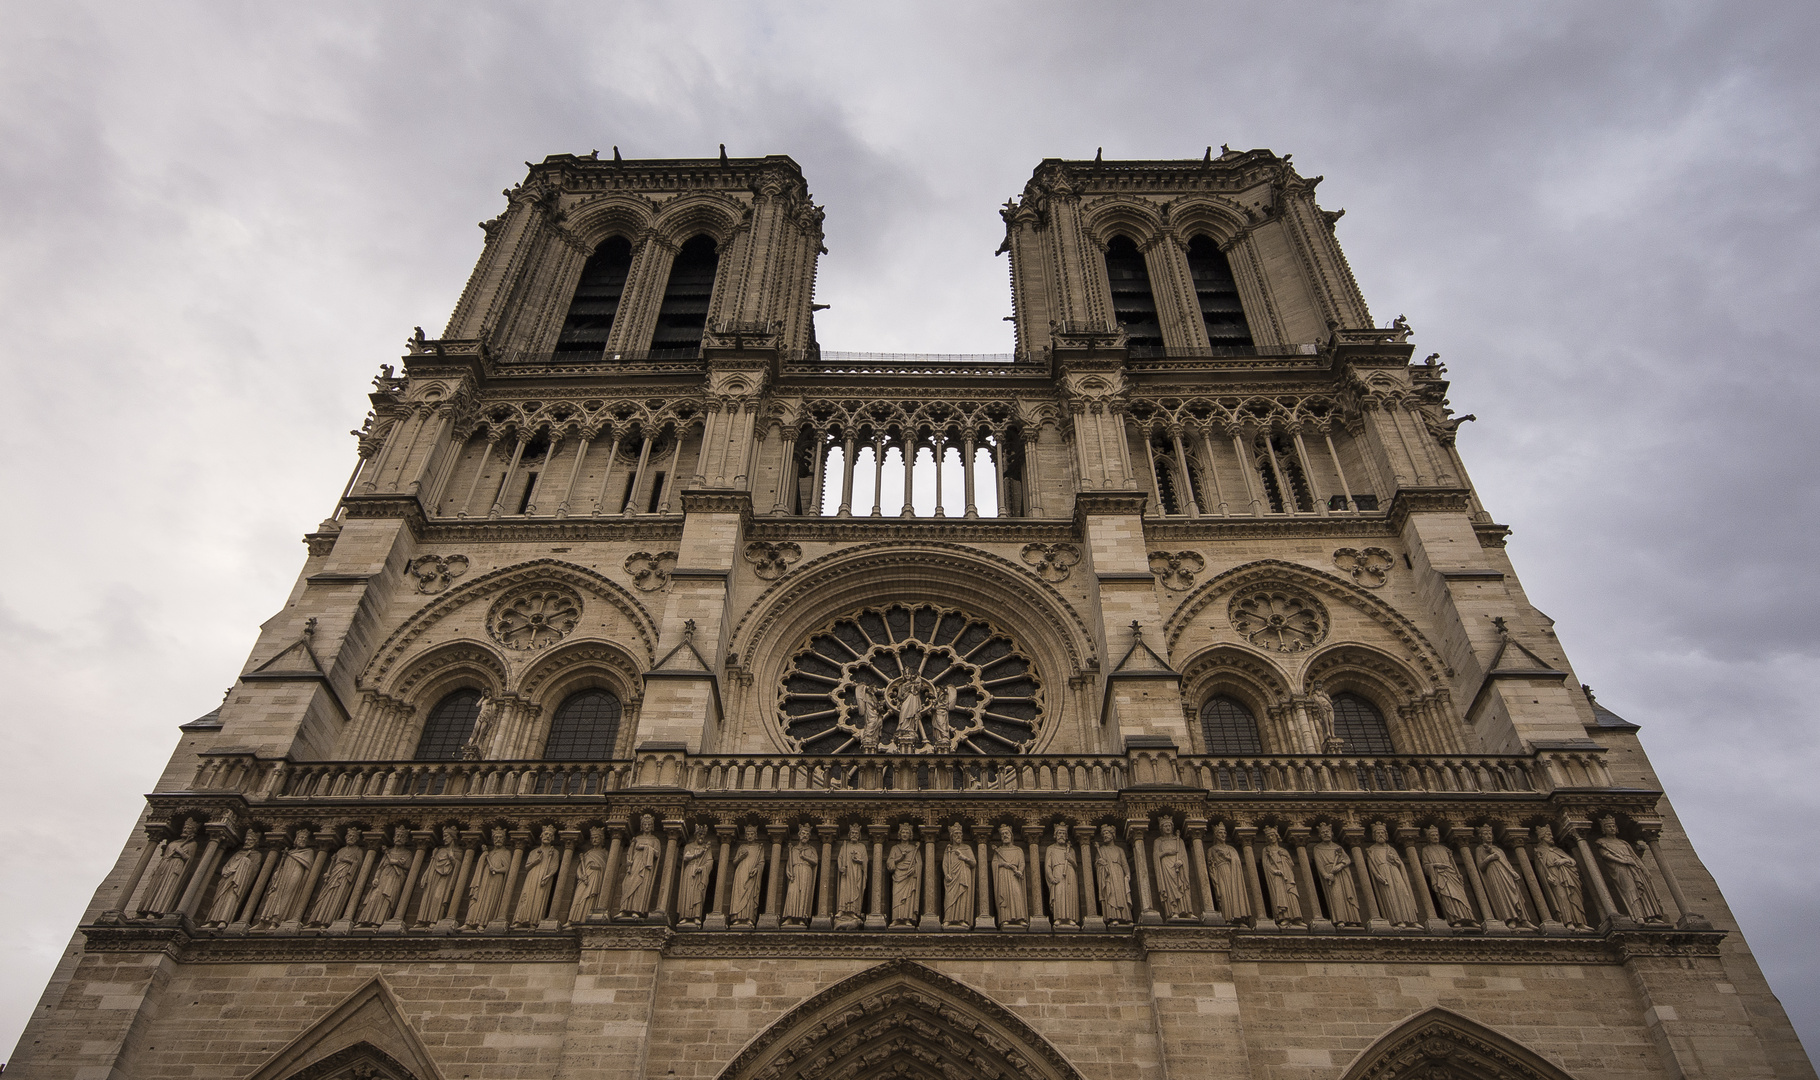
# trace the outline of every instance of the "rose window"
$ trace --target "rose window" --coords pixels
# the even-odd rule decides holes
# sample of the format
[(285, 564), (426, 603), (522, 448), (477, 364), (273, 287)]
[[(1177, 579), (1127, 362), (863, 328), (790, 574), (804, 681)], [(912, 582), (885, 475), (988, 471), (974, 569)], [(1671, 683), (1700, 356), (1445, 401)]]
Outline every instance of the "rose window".
[(1035, 740), (1043, 715), (1042, 687), (1030, 660), (1007, 633), (962, 612), (927, 604), (868, 609), (839, 619), (811, 636), (800, 648), (783, 677), (779, 698), (779, 721), (792, 748), (812, 754), (883, 753), (950, 753), (996, 755), (1026, 752)]
[(1326, 612), (1316, 600), (1286, 590), (1266, 588), (1243, 593), (1234, 599), (1229, 614), (1234, 629), (1253, 645), (1277, 652), (1298, 652), (1311, 648), (1325, 637), (1328, 625)]
[(511, 648), (529, 650), (544, 648), (560, 640), (576, 628), (581, 617), (581, 597), (573, 591), (559, 586), (543, 586), (509, 594), (495, 604), (488, 618), (488, 629), (496, 640)]

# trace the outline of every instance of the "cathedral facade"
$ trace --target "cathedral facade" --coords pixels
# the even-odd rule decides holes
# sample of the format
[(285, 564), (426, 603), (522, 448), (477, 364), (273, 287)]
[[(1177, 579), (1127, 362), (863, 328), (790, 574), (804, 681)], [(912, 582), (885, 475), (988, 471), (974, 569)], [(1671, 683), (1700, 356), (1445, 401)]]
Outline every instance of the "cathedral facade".
[(1659, 786), (1635, 732), (1579, 684), (1547, 617), (1530, 605), (1459, 457), (1443, 366), (1414, 359), (1408, 323), (1372, 318), (1308, 179), (1272, 152), (1213, 152), (1187, 161), (1043, 161), (1004, 216), (1016, 351), (995, 358), (835, 354), (816, 343), (813, 298), (823, 216), (790, 158), (640, 161), (554, 155), (512, 188), (448, 324), (376, 378), (354, 474), (220, 709), (191, 723), (74, 938), (10, 1064), (25, 1080), (580, 1080), (1095, 1080), (1814, 1077), (1813, 1068)]

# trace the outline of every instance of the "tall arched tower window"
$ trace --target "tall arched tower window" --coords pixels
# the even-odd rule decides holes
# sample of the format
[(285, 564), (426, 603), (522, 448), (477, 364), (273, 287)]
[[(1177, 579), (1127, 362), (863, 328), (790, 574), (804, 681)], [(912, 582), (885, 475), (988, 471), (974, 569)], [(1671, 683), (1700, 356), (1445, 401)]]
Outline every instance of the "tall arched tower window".
[(1230, 696), (1218, 695), (1207, 700), (1200, 713), (1205, 753), (1221, 755), (1232, 754), (1259, 754), (1263, 752), (1256, 718), (1245, 705)]
[(602, 355), (622, 297), (631, 261), (630, 243), (623, 237), (614, 236), (602, 242), (585, 264), (556, 346), (556, 358), (560, 360), (594, 360)]
[(460, 758), (463, 747), (471, 736), (481, 709), (481, 694), (475, 689), (461, 689), (446, 695), (432, 710), (426, 722), (414, 755), (415, 760), (448, 760)]
[(1155, 301), (1144, 256), (1130, 238), (1121, 234), (1112, 238), (1106, 247), (1105, 260), (1115, 320), (1125, 325), (1129, 344), (1136, 356), (1140, 349), (1160, 350), (1164, 344)]
[(622, 710), (620, 700), (613, 693), (599, 689), (590, 689), (576, 693), (564, 700), (555, 713), (543, 755), (545, 759), (599, 761), (613, 756)]
[(716, 242), (710, 236), (698, 235), (685, 242), (675, 257), (658, 315), (657, 324), (651, 348), (654, 354), (694, 357), (699, 353), (718, 266), (718, 250)]
[(1188, 245), (1187, 258), (1201, 314), (1210, 343), (1215, 347), (1250, 346), (1253, 341), (1227, 257), (1209, 237), (1203, 234), (1194, 236)]
[(1334, 734), (1343, 741), (1345, 752), (1352, 754), (1390, 754), (1395, 752), (1385, 720), (1376, 706), (1362, 696), (1351, 693), (1332, 694), (1334, 714)]

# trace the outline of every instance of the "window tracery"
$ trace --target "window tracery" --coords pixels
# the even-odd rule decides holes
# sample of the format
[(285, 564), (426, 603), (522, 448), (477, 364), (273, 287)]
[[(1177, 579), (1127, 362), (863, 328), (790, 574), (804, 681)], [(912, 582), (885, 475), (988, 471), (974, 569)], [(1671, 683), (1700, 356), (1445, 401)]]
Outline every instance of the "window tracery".
[(482, 697), (480, 691), (470, 688), (463, 688), (445, 695), (432, 709), (426, 721), (413, 757), (417, 760), (455, 760), (461, 758), (463, 749), (471, 737), (482, 709)]
[(601, 761), (613, 757), (623, 709), (618, 697), (605, 689), (591, 688), (573, 694), (564, 700), (554, 714), (542, 757), (547, 760)]
[(1237, 593), (1229, 608), (1229, 617), (1234, 628), (1243, 638), (1255, 646), (1272, 651), (1290, 653), (1308, 650), (1325, 638), (1329, 624), (1326, 610), (1318, 601), (1297, 591), (1275, 586), (1264, 586)]

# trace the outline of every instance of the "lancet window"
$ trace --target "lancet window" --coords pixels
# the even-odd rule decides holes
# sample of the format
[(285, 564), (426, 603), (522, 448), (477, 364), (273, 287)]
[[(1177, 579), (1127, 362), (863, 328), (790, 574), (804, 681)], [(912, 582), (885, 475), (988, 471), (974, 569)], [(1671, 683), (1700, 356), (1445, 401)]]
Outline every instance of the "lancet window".
[(572, 695), (561, 703), (554, 715), (543, 755), (548, 760), (600, 761), (613, 757), (622, 713), (621, 703), (613, 693), (600, 689), (587, 689)]
[(657, 324), (651, 347), (652, 355), (662, 357), (693, 357), (699, 354), (713, 290), (718, 262), (718, 249), (714, 239), (705, 235), (698, 235), (685, 242), (674, 258), (657, 319)]
[(460, 758), (464, 746), (471, 737), (482, 706), (481, 694), (477, 690), (464, 688), (446, 695), (432, 709), (420, 737), (414, 756), (415, 760), (450, 760)]
[(585, 264), (556, 346), (556, 360), (595, 361), (602, 356), (623, 294), (631, 261), (631, 246), (625, 238), (615, 236), (602, 242)]
[(1255, 755), (1263, 752), (1256, 718), (1244, 704), (1229, 696), (1217, 695), (1208, 699), (1202, 707), (1200, 715), (1205, 753), (1215, 755)]
[(1311, 512), (1314, 508), (1312, 495), (1292, 440), (1284, 434), (1275, 432), (1260, 432), (1254, 441), (1255, 462), (1263, 483), (1270, 510), (1276, 513)]
[(1355, 693), (1344, 692), (1332, 695), (1334, 735), (1343, 741), (1345, 752), (1353, 754), (1390, 754), (1395, 752), (1386, 722), (1377, 707), (1367, 699)]
[(1115, 321), (1124, 324), (1132, 356), (1158, 355), (1164, 344), (1155, 300), (1144, 255), (1130, 238), (1121, 234), (1112, 238), (1105, 250), (1105, 262)]
[(1247, 347), (1254, 343), (1242, 306), (1237, 286), (1226, 256), (1208, 236), (1201, 234), (1193, 237), (1188, 244), (1187, 259), (1201, 316), (1211, 345), (1215, 347)]
[(801, 428), (787, 445), (795, 447), (795, 459), (778, 494), (777, 512), (833, 517), (1000, 517), (1027, 515), (1027, 454), (1021, 430), (995, 424), (906, 428), (891, 424), (847, 424), (838, 422)]

